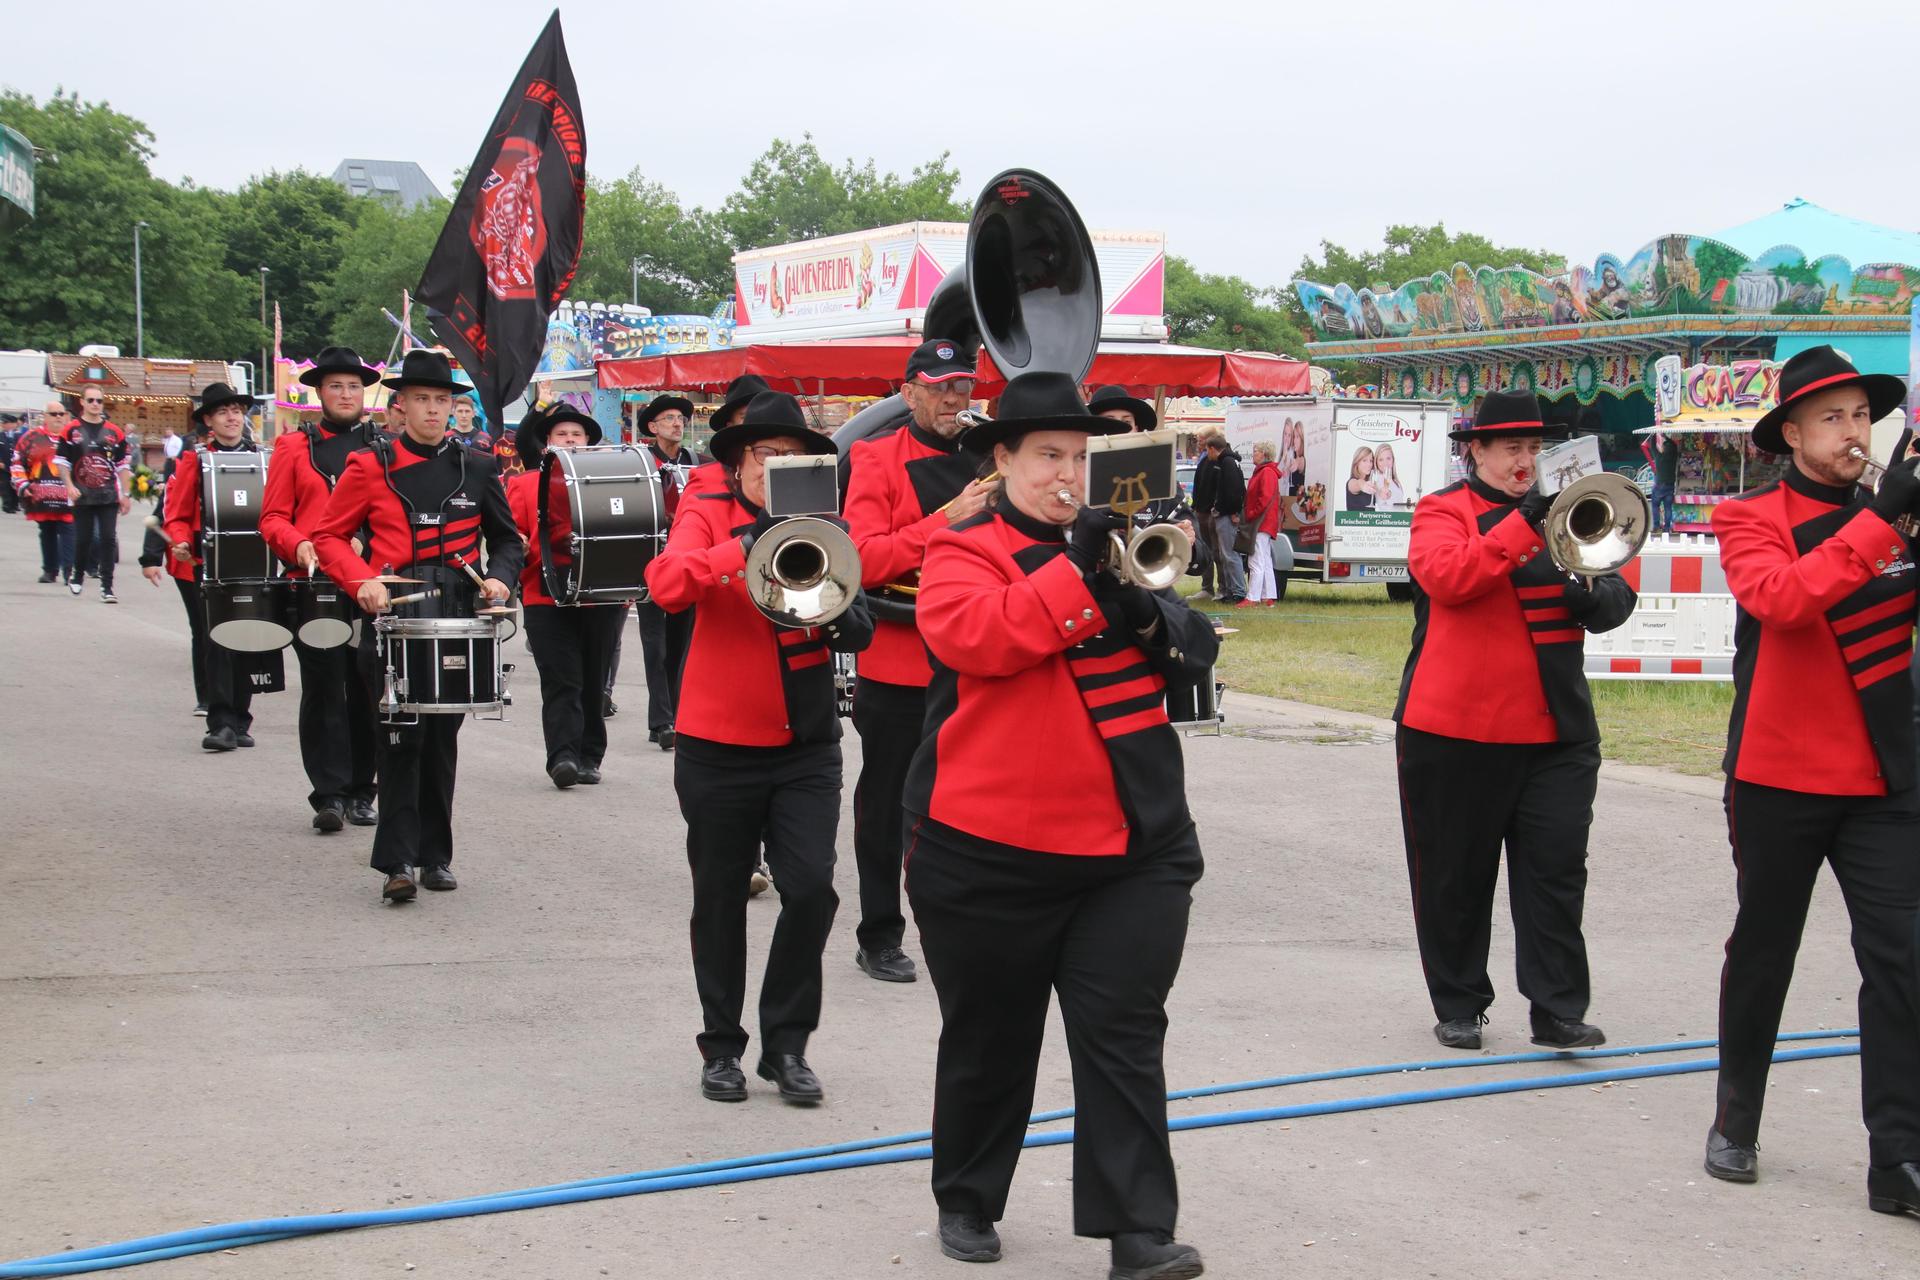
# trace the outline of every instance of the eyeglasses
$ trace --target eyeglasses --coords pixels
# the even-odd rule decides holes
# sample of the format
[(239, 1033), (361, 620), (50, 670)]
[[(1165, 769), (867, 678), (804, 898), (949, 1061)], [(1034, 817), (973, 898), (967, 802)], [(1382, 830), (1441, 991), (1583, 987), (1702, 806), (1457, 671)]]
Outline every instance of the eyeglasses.
[(103, 405), (104, 401), (101, 397), (84, 398), (82, 402), (85, 405)]
[(763, 463), (770, 459), (780, 457), (793, 457), (802, 456), (806, 451), (802, 449), (783, 449), (769, 445), (752, 445), (747, 447), (747, 452), (757, 460)]

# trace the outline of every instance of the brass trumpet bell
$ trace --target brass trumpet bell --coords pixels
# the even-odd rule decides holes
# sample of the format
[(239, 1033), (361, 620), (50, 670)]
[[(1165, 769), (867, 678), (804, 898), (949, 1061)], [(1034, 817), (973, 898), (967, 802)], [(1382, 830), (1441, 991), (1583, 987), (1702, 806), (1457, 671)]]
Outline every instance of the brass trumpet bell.
[(779, 521), (772, 530), (755, 540), (745, 566), (749, 599), (761, 613), (778, 626), (800, 628), (820, 626), (838, 617), (851, 605), (860, 586), (860, 560), (850, 535), (828, 521), (810, 517), (797, 517)]
[(1174, 587), (1186, 572), (1192, 556), (1192, 542), (1178, 526), (1168, 523), (1159, 523), (1138, 531), (1126, 543), (1123, 550), (1111, 559), (1122, 579), (1149, 590), (1158, 591)]
[(1589, 578), (1615, 572), (1639, 554), (1650, 532), (1651, 514), (1649, 501), (1636, 485), (1619, 474), (1603, 472), (1579, 478), (1556, 495), (1543, 522), (1549, 556), (1564, 571)]

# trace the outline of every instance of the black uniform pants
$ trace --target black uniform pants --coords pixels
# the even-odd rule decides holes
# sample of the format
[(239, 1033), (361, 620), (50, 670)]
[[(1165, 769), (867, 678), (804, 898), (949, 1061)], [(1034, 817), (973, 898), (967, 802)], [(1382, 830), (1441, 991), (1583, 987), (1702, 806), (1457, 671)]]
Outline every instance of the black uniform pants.
[(909, 765), (922, 742), (926, 695), (924, 688), (895, 685), (861, 679), (856, 682), (852, 719), (862, 743), (862, 768), (854, 792), (854, 851), (858, 871), (861, 917), (857, 931), (857, 944), (868, 953), (901, 946), (905, 925), (900, 901), (904, 828), (903, 794)]
[(1590, 1001), (1589, 967), (1582, 929), (1588, 837), (1600, 758), (1598, 744), (1493, 744), (1436, 735), (1401, 726), (1396, 738), (1404, 836), (1420, 954), (1434, 1011), (1441, 1021), (1477, 1016), (1495, 1001), (1487, 969), (1492, 911), (1504, 843), (1507, 857), (1510, 907), (1515, 928), (1517, 982), (1535, 1010), (1574, 1020), (1584, 1017)]
[(1913, 789), (1886, 798), (1815, 795), (1732, 781), (1725, 797), (1739, 905), (1723, 968), (1720, 1009), (1721, 1064), (1715, 1126), (1735, 1143), (1757, 1142), (1771, 1059), (1816, 877), (1823, 863), (1830, 863), (1850, 914), (1852, 943), (1862, 980), (1858, 996), (1863, 1112), (1874, 1166), (1920, 1160), (1920, 1009), (1916, 1003), (1916, 921), (1920, 905), (1920, 798)]
[(1086, 1236), (1175, 1229), (1179, 1196), (1168, 1137), (1163, 1054), (1167, 1026), (1165, 1003), (1181, 962), (1193, 886), (1204, 868), (1194, 829), (1145, 857), (1065, 856), (988, 846), (916, 819), (908, 834), (907, 887), (942, 1016), (935, 1087), (932, 1188), (940, 1209), (1000, 1220), (1028, 1124), (1051, 995), (1058, 991), (1075, 1081), (1074, 1231)]
[(599, 766), (606, 752), (607, 738), (604, 716), (604, 689), (611, 652), (626, 613), (623, 606), (562, 606), (533, 604), (522, 607), (528, 645), (537, 666), (542, 692), (542, 721), (548, 770), (565, 758), (580, 764)]
[(210, 706), (210, 692), (208, 680), (207, 653), (210, 646), (207, 636), (208, 627), (200, 587), (197, 582), (173, 578), (189, 620), (190, 636), (190, 658), (196, 701), (200, 706)]
[(648, 725), (650, 732), (671, 728), (675, 723), (681, 677), (692, 630), (694, 612), (690, 609), (671, 614), (651, 601), (641, 601), (636, 605), (648, 696)]
[[(453, 850), (451, 818), (457, 765), (458, 734), (466, 718), (465, 714), (419, 714), (416, 724), (398, 725), (376, 721), (376, 764), (380, 785), (380, 806), (369, 865), (389, 876), (411, 867), (450, 866)], [(369, 690), (384, 690), (384, 673), (371, 627), (364, 627), (358, 653), (362, 679)]]
[[(368, 688), (352, 643), (326, 648), (312, 648), (296, 638), (293, 644), (300, 668), (301, 690), (298, 717), (299, 741), (303, 764), (310, 783), (310, 804), (317, 810), (331, 799), (372, 801), (376, 793), (376, 702), (379, 688)], [(362, 629), (372, 625), (369, 619), (361, 618)]]
[(838, 743), (751, 749), (681, 736), (675, 753), (674, 783), (686, 829), (694, 898), (690, 926), (695, 981), (705, 1024), (696, 1040), (703, 1059), (744, 1056), (749, 1037), (741, 1023), (746, 983), (746, 917), (750, 874), (758, 861), (762, 838), (781, 904), (762, 982), (759, 1010), (762, 1055), (801, 1054), (818, 1023), (822, 996), (822, 954), (839, 901), (832, 882), (842, 782), (842, 756)]
[(75, 581), (83, 581), (87, 571), (96, 571), (104, 590), (111, 591), (118, 553), (117, 532), (118, 502), (76, 505), (73, 509), (76, 545), (74, 563)]

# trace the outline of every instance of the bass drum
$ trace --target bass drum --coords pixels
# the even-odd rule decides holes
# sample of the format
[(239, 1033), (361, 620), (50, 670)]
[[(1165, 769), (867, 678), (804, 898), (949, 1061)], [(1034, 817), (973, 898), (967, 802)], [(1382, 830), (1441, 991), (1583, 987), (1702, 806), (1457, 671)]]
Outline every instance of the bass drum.
[(317, 649), (333, 648), (352, 643), (356, 638), (357, 609), (349, 593), (325, 577), (317, 575), (291, 583), (294, 605), (293, 612), (297, 638), (307, 647)]
[(207, 450), (200, 454), (204, 575), (206, 582), (258, 582), (276, 577), (274, 558), (259, 530), (260, 509), (266, 485), (268, 459), (265, 453)]
[(282, 649), (292, 642), (293, 632), (288, 624), (289, 603), (284, 582), (222, 583), (204, 581), (202, 587), (209, 641), (237, 652), (262, 653)]
[(669, 526), (662, 486), (649, 451), (630, 444), (549, 450), (542, 461), (538, 509), (539, 551), (546, 590), (561, 605), (618, 603), (645, 597), (644, 569), (664, 545)]

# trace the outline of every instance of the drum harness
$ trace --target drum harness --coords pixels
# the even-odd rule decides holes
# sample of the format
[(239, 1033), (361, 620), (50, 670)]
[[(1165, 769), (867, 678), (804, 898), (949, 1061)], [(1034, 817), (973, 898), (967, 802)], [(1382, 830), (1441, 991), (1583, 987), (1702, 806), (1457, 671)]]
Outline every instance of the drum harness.
[(464, 592), (472, 590), (464, 575), (448, 572), (443, 555), (439, 563), (429, 566), (421, 565), (420, 533), (423, 528), (445, 529), (446, 508), (453, 498), (464, 492), (467, 479), (467, 450), (444, 438), (430, 460), (438, 459), (452, 449), (458, 457), (459, 475), (453, 487), (443, 495), (431, 516), (423, 517), (419, 509), (394, 482), (392, 474), (396, 443), (393, 437), (383, 436), (371, 443), (369, 447), (381, 465), (383, 480), (407, 514), (411, 555), (410, 570), (429, 584), (440, 589), (442, 602), (447, 601), (456, 585)]

